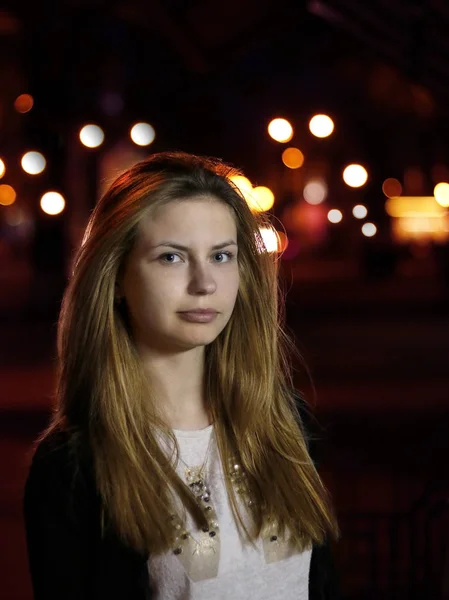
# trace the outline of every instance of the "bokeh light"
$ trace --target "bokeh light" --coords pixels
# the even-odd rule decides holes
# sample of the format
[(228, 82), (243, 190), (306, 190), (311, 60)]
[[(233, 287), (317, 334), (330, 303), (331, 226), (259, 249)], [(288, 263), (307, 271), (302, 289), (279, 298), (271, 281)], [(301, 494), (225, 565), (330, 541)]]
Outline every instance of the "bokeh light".
[(275, 199), (274, 195), (270, 188), (263, 186), (258, 186), (252, 189), (252, 194), (254, 201), (253, 208), (259, 212), (264, 212), (269, 210), (273, 207)]
[(322, 114), (317, 114), (310, 120), (309, 125), (309, 129), (311, 133), (315, 136), (319, 138), (323, 138), (327, 137), (332, 134), (334, 128), (334, 124), (332, 119), (328, 115)]
[(416, 217), (420, 218), (430, 216), (430, 217), (439, 216), (446, 213), (445, 208), (438, 204), (434, 196), (401, 196), (388, 199), (385, 203), (385, 209), (388, 214), (393, 217)]
[(322, 203), (326, 199), (328, 190), (326, 183), (321, 179), (313, 179), (308, 182), (305, 186), (303, 191), (303, 195), (306, 202), (312, 205), (317, 205)]
[(384, 181), (382, 186), (382, 190), (385, 196), (389, 198), (400, 196), (402, 193), (402, 186), (400, 182), (394, 178), (389, 178)]
[(50, 191), (43, 194), (40, 201), (40, 205), (43, 212), (49, 215), (55, 215), (60, 214), (64, 210), (65, 206), (65, 200), (63, 196), (58, 192), (54, 191)]
[(368, 212), (367, 208), (363, 205), (358, 205), (354, 206), (352, 212), (353, 216), (358, 219), (362, 219), (366, 217), (368, 213)]
[(332, 209), (328, 212), (327, 217), (330, 223), (336, 224), (342, 221), (343, 217), (343, 215), (341, 211), (337, 209)]
[(275, 229), (267, 228), (261, 228), (260, 231), (266, 250), (271, 253), (278, 252), (278, 246), (279, 242), (278, 233)]
[(14, 203), (16, 199), (16, 192), (12, 186), (3, 183), (0, 187), (0, 205), (8, 206)]
[(446, 243), (449, 239), (449, 220), (446, 212), (439, 215), (417, 216), (409, 216), (392, 220), (392, 228), (393, 238), (401, 243), (406, 242), (417, 242), (425, 243), (429, 242)]
[(102, 129), (98, 126), (94, 124), (87, 124), (80, 130), (79, 137), (83, 145), (89, 148), (97, 148), (103, 143), (104, 139), (104, 133)]
[(13, 227), (17, 227), (24, 223), (26, 218), (26, 214), (25, 214), (24, 210), (16, 206), (14, 206), (5, 211), (5, 221), (9, 226)]
[(282, 231), (277, 231), (278, 242), (278, 246), (277, 251), (280, 253), (284, 253), (288, 247), (289, 243), (289, 240), (286, 234)]
[(282, 160), (285, 166), (292, 169), (296, 169), (301, 167), (304, 162), (304, 156), (302, 152), (297, 148), (293, 147), (289, 147), (283, 151), (282, 156)]
[(2, 178), (5, 174), (6, 170), (6, 166), (3, 160), (1, 158), (0, 160), (0, 178)]
[(141, 122), (135, 124), (130, 131), (130, 137), (134, 143), (140, 146), (148, 146), (154, 141), (155, 137), (155, 130), (149, 123)]
[(362, 165), (358, 164), (351, 164), (346, 167), (343, 172), (343, 179), (349, 187), (357, 188), (363, 186), (366, 182), (368, 178), (368, 174), (366, 169)]
[(29, 94), (20, 94), (14, 102), (14, 107), (18, 113), (26, 113), (30, 111), (34, 105), (34, 101), (33, 97)]
[(268, 132), (271, 137), (276, 141), (283, 143), (289, 142), (292, 138), (294, 133), (293, 128), (289, 121), (283, 118), (275, 118), (269, 123), (268, 128)]
[(434, 189), (434, 196), (439, 205), (443, 207), (449, 207), (449, 183), (441, 182), (436, 185)]
[(372, 237), (377, 234), (377, 229), (376, 225), (370, 222), (368, 222), (363, 224), (362, 228), (362, 232), (364, 236), (368, 237)]
[(235, 175), (230, 177), (230, 179), (234, 185), (238, 188), (241, 193), (244, 197), (246, 193), (251, 193), (253, 188), (251, 181), (246, 177), (242, 175)]
[(255, 212), (263, 212), (271, 209), (274, 203), (275, 199), (273, 192), (267, 186), (261, 186), (253, 187), (252, 183), (247, 177), (240, 175), (230, 176), (231, 181), (238, 189), (245, 199), (251, 210)]
[(29, 174), (34, 175), (39, 174), (43, 172), (46, 166), (46, 160), (44, 156), (39, 152), (35, 151), (29, 151), (23, 155), (21, 161), (21, 165), (24, 171)]
[(255, 210), (254, 206), (255, 200), (252, 194), (253, 192), (253, 187), (251, 181), (246, 177), (242, 175), (236, 175), (230, 177), (231, 182), (236, 186), (241, 194), (244, 198), (251, 209)]

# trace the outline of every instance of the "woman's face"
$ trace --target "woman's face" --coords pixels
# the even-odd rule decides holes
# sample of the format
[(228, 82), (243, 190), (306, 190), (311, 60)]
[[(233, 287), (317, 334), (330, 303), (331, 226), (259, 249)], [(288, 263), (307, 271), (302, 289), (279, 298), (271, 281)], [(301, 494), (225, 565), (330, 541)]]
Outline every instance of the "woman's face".
[[(141, 221), (136, 242), (126, 261), (121, 291), (125, 298), (134, 337), (138, 346), (166, 353), (181, 351), (209, 344), (217, 337), (227, 324), (234, 308), (239, 286), (239, 273), (237, 259), (237, 227), (231, 209), (225, 204), (212, 197), (195, 197), (190, 199), (173, 201), (154, 210)], [(211, 309), (217, 313), (199, 323), (199, 318), (185, 313), (196, 309)]]

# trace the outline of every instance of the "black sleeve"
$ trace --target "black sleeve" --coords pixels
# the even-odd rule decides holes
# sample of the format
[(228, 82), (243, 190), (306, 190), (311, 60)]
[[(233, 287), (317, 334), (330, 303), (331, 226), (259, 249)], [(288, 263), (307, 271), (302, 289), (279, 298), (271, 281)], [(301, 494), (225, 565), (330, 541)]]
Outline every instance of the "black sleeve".
[(322, 546), (315, 545), (312, 553), (309, 577), (309, 600), (341, 600), (341, 592), (339, 579), (334, 561), (331, 546), (327, 540)]
[(90, 598), (95, 545), (92, 541), (96, 520), (92, 518), (94, 498), (71, 460), (67, 444), (54, 444), (44, 440), (38, 448), (34, 456), (25, 487), (24, 500), (24, 514), (29, 564), (35, 600), (86, 600)]
[[(311, 560), (309, 579), (309, 600), (340, 600), (341, 598), (339, 577), (333, 556), (334, 549), (332, 544), (327, 539), (323, 545), (314, 545)], [(320, 442), (324, 441), (323, 429), (302, 396), (295, 390), (294, 396), (299, 422), (303, 432), (308, 448), (310, 456), (318, 469), (321, 457), (320, 452)]]

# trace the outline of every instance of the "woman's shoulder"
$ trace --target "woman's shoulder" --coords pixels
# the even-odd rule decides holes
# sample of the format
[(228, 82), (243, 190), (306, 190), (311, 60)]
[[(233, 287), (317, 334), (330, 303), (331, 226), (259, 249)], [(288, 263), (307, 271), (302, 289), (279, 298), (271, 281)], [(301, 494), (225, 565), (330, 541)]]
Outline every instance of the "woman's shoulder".
[(58, 427), (42, 435), (35, 444), (34, 450), (33, 463), (50, 462), (55, 462), (64, 459), (68, 459), (70, 450), (71, 441), (71, 437), (68, 431), (62, 427)]
[(29, 470), (25, 490), (25, 495), (28, 500), (46, 497), (71, 497), (75, 499), (82, 497), (95, 495), (95, 487), (92, 467), (85, 455), (83, 457), (78, 449), (80, 445), (75, 436), (62, 428), (57, 428), (47, 433), (36, 443)]
[(49, 473), (53, 475), (57, 474), (61, 476), (72, 471), (76, 470), (77, 459), (73, 438), (68, 431), (62, 428), (58, 428), (52, 430), (44, 435), (35, 443), (30, 470), (31, 473)]

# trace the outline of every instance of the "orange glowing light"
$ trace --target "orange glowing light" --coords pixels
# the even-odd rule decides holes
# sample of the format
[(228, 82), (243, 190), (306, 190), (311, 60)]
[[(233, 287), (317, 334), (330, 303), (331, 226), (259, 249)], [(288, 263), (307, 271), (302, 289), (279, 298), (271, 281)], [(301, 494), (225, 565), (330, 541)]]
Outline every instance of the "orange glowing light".
[(20, 94), (14, 102), (14, 106), (18, 113), (26, 113), (30, 111), (34, 105), (34, 101), (33, 97), (29, 94)]
[(12, 186), (3, 183), (0, 187), (0, 204), (4, 206), (8, 206), (14, 203), (16, 199), (16, 192)]
[(302, 152), (297, 148), (293, 147), (289, 147), (283, 151), (282, 156), (282, 160), (285, 166), (291, 169), (295, 169), (299, 168), (303, 165), (304, 161), (304, 156)]
[(254, 197), (255, 201), (254, 207), (256, 211), (263, 212), (270, 210), (273, 207), (275, 199), (273, 192), (269, 188), (265, 186), (256, 186), (252, 191), (252, 196)]
[(261, 186), (253, 187), (252, 183), (247, 177), (240, 175), (231, 176), (230, 179), (245, 199), (248, 205), (253, 212), (264, 212), (272, 208), (275, 198), (273, 193), (267, 186)]
[(234, 175), (229, 178), (232, 182), (238, 189), (243, 196), (251, 192), (253, 188), (251, 181), (246, 177), (242, 175)]
[(382, 186), (382, 190), (385, 196), (389, 198), (400, 196), (402, 192), (402, 185), (397, 179), (393, 178), (389, 178), (384, 181)]
[(438, 215), (446, 212), (444, 208), (439, 204), (437, 202), (433, 196), (402, 196), (388, 199), (385, 204), (385, 209), (388, 214), (393, 217), (418, 217)]
[(288, 238), (285, 233), (281, 231), (277, 231), (278, 243), (277, 251), (282, 254), (287, 249), (289, 242)]
[(393, 219), (391, 224), (393, 236), (396, 241), (400, 243), (406, 243), (412, 241), (434, 241), (439, 243), (443, 243), (449, 241), (449, 217), (447, 213), (442, 213), (438, 215), (416, 216), (404, 217)]

